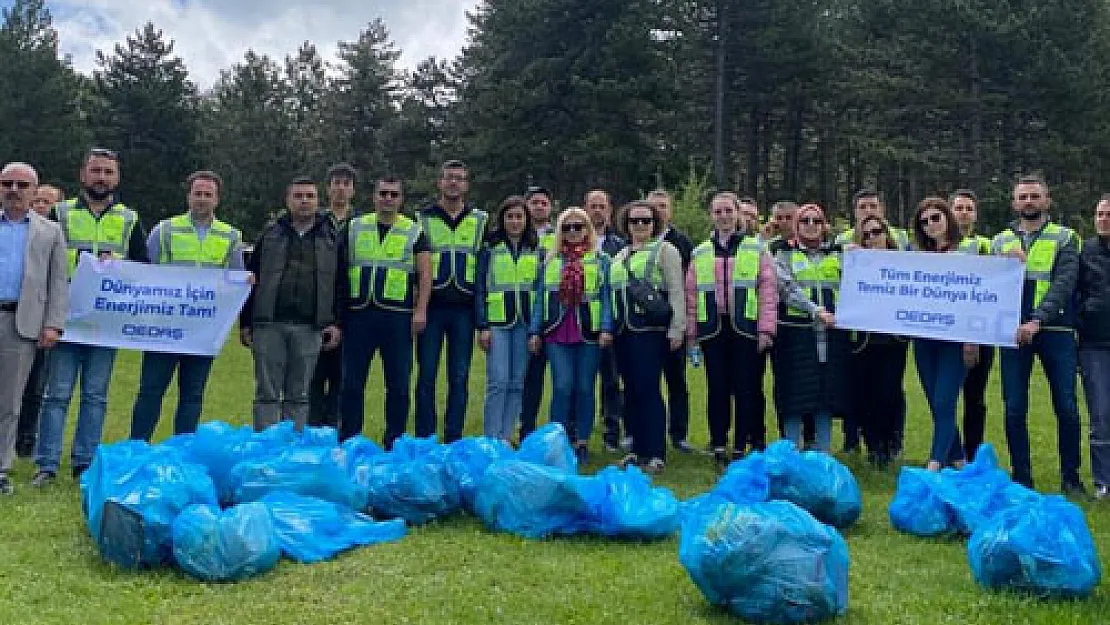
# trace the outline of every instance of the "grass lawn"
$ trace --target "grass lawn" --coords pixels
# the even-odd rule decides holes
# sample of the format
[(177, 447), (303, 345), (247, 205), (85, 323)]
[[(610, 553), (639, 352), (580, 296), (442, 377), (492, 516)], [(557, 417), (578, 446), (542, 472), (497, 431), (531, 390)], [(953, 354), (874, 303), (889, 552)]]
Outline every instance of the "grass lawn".
[[(171, 569), (130, 573), (102, 564), (82, 522), (76, 485), (66, 472), (52, 488), (37, 492), (27, 485), (34, 469), (28, 461), (19, 461), (14, 476), (18, 494), (0, 501), (0, 623), (197, 623), (345, 623), (510, 624), (602, 623), (647, 625), (738, 622), (730, 615), (707, 604), (677, 561), (677, 539), (647, 545), (587, 538), (559, 539), (540, 542), (490, 533), (475, 519), (461, 516), (416, 529), (401, 542), (351, 551), (329, 562), (307, 566), (283, 560), (276, 570), (253, 581), (224, 585), (198, 583)], [(846, 533), (852, 559), (849, 612), (840, 622), (866, 624), (1110, 624), (1110, 597), (1105, 586), (1084, 602), (1043, 602), (1025, 597), (981, 591), (972, 580), (963, 540), (920, 540), (894, 532), (885, 512), (894, 490), (896, 470), (871, 471), (858, 455), (844, 458), (862, 483), (865, 507), (861, 521)], [(248, 422), (254, 385), (249, 352), (230, 342), (216, 364), (208, 388), (204, 418)], [(1035, 476), (1041, 488), (1058, 488), (1055, 428), (1046, 386), (1039, 373), (1032, 395), (1030, 420)], [(117, 441), (127, 435), (138, 375), (138, 353), (120, 353), (115, 370), (104, 440)], [(672, 454), (662, 482), (683, 498), (706, 490), (715, 480), (709, 457)], [(932, 429), (912, 365), (907, 380), (911, 409), (907, 430), (907, 462), (923, 463)], [(692, 443), (702, 448), (706, 442), (703, 372), (691, 369)], [(1110, 554), (1110, 504), (1083, 503), (1102, 555)], [(997, 370), (991, 381), (988, 437), (1005, 457)], [(472, 377), (467, 433), (480, 433), (483, 376), (480, 364)], [(379, 438), (383, 429), (381, 387), (378, 382), (368, 392), (368, 434)], [(168, 396), (157, 439), (168, 435), (176, 395)], [(594, 458), (605, 459), (595, 435)], [(375, 363), (371, 379), (381, 380), (380, 367)]]

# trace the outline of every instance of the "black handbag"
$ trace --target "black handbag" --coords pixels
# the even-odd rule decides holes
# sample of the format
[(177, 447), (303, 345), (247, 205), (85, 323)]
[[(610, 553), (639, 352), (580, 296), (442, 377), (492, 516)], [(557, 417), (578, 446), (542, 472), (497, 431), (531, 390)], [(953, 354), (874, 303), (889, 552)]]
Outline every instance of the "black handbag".
[(651, 275), (656, 264), (661, 242), (652, 251), (645, 266), (645, 280), (634, 276), (630, 266), (631, 250), (623, 261), (628, 277), (626, 291), (629, 304), (644, 320), (644, 325), (648, 327), (669, 327), (673, 316), (673, 311), (665, 293), (652, 286), (646, 278)]

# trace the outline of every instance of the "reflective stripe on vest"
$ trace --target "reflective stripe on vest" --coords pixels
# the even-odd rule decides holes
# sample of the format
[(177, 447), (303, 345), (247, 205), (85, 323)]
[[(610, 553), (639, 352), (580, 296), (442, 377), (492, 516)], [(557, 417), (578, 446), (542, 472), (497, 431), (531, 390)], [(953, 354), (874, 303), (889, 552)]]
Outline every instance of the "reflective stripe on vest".
[[(734, 316), (754, 323), (758, 316), (757, 282), (760, 268), (760, 260), (766, 246), (758, 237), (750, 236), (744, 238), (737, 250), (734, 261), (732, 286), (734, 294), (734, 306), (740, 302), (744, 303), (744, 310), (734, 312)], [(736, 329), (740, 330), (742, 326), (738, 325)]]
[[(416, 271), (416, 261), (413, 249), (421, 233), (420, 225), (403, 215), (398, 215), (384, 239), (380, 236), (376, 212), (351, 219), (348, 226), (348, 274), (353, 309), (364, 308), (371, 302), (382, 308), (411, 313), (415, 303), (412, 284)], [(367, 293), (363, 292), (363, 284), (368, 285)]]
[(427, 234), (432, 252), (433, 289), (442, 289), (453, 283), (464, 292), (472, 294), (475, 277), (477, 257), (488, 216), (484, 211), (472, 209), (453, 230), (439, 215), (422, 214), (420, 218), (424, 230)]
[(666, 293), (664, 273), (658, 259), (660, 251), (660, 240), (654, 240), (633, 253), (630, 249), (630, 255), (626, 261), (613, 261), (610, 266), (609, 276), (614, 316), (619, 324), (634, 330), (650, 330), (643, 322), (639, 312), (632, 307), (627, 292), (629, 268), (633, 276), (644, 280), (649, 262), (654, 264), (652, 274), (647, 279), (649, 284), (662, 292)]
[[(1076, 234), (1069, 228), (1050, 222), (1043, 229), (1026, 252), (1026, 264), (1025, 279), (1035, 281), (1033, 308), (1038, 307), (1051, 287), (1052, 281), (1052, 272), (1059, 249)], [(1005, 254), (1015, 250), (1023, 249), (1023, 240), (1009, 227), (994, 238), (991, 248), (992, 253), (998, 255)]]
[[(834, 312), (839, 289), (840, 275), (840, 258), (838, 254), (828, 254), (815, 263), (811, 262), (808, 256), (800, 250), (792, 250), (790, 254), (790, 264), (796, 285), (810, 291), (810, 298), (812, 302), (830, 312)], [(787, 316), (795, 320), (804, 319), (808, 325), (811, 319), (807, 312), (790, 306), (787, 310)]]
[[(602, 304), (600, 294), (601, 280), (599, 254), (591, 252), (584, 255), (582, 259), (584, 284), (583, 300), (577, 311), (579, 327), (584, 339), (593, 340), (600, 331)], [(555, 256), (546, 263), (543, 274), (543, 288), (538, 291), (542, 299), (541, 308), (545, 313), (542, 325), (544, 334), (551, 332), (560, 324), (566, 311), (559, 300), (559, 289), (563, 264), (562, 256)]]
[(192, 219), (187, 213), (164, 221), (159, 225), (160, 239), (160, 257), (157, 262), (164, 264), (224, 268), (229, 265), (232, 253), (238, 246), (240, 239), (239, 231), (225, 223), (218, 220), (213, 220), (203, 241), (199, 236)]
[(87, 207), (77, 208), (77, 199), (70, 199), (57, 205), (56, 215), (65, 235), (67, 247), (68, 270), (67, 274), (71, 279), (75, 272), (80, 251), (87, 251), (99, 258), (102, 253), (109, 253), (112, 258), (121, 259), (126, 258), (128, 245), (133, 229), (139, 220), (137, 214), (122, 204), (116, 203), (106, 209), (98, 219)]
[(527, 309), (526, 301), (538, 274), (539, 260), (539, 252), (522, 251), (515, 260), (511, 251), (503, 242), (490, 250), (489, 268), (487, 274), (486, 286), (487, 292), (486, 299), (487, 321), (493, 326), (511, 326), (523, 319)]

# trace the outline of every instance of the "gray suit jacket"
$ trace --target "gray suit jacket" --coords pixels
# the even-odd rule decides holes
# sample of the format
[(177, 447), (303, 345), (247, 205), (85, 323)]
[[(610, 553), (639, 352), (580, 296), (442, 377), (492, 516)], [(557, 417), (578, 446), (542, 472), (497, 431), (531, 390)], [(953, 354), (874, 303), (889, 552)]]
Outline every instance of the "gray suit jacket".
[(67, 254), (63, 232), (58, 224), (31, 211), (26, 246), (22, 286), (16, 314), (16, 329), (19, 335), (27, 340), (37, 340), (45, 326), (63, 330), (68, 311), (69, 287), (67, 277)]

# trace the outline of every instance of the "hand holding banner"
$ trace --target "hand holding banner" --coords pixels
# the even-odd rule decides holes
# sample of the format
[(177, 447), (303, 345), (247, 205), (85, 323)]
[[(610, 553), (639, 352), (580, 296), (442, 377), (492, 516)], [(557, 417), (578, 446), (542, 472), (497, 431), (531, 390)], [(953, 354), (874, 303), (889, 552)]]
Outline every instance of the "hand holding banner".
[(1020, 319), (1024, 265), (1015, 258), (954, 253), (936, 253), (854, 249), (844, 252), (840, 292), (836, 315), (837, 325), (842, 328), (969, 343), (1012, 347), (1016, 345), (1016, 332)]
[(211, 356), (217, 355), (250, 292), (249, 272), (208, 268), (150, 264), (114, 260), (100, 261), (83, 253), (70, 286), (70, 309), (62, 340), (67, 342), (148, 351)]

